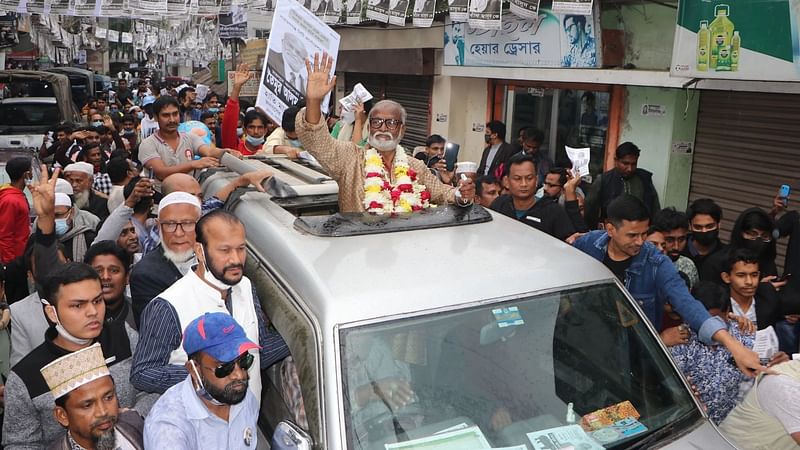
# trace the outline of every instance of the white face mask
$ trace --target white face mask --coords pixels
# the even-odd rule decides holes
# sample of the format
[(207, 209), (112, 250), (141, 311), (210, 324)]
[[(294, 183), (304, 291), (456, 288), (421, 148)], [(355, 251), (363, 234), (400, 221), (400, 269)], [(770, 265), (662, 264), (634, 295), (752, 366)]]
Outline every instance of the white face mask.
[(197, 381), (199, 385), (195, 390), (196, 394), (200, 397), (208, 401), (214, 405), (223, 407), (224, 403), (220, 402), (208, 393), (204, 386), (202, 379), (194, 361), (190, 359), (190, 363), (197, 377)]
[(234, 286), (228, 284), (223, 281), (216, 278), (212, 272), (208, 263), (208, 254), (205, 250), (204, 246), (200, 244), (202, 255), (203, 253), (203, 259), (204, 273), (203, 277), (205, 281), (215, 288), (221, 291), (226, 291)]
[(53, 313), (56, 319), (56, 324), (55, 328), (59, 335), (68, 341), (74, 344), (83, 346), (91, 343), (93, 339), (84, 339), (76, 337), (72, 335), (62, 326), (58, 317), (57, 311), (54, 305), (50, 304), (47, 300), (42, 298), (41, 301), (48, 308), (52, 308)]

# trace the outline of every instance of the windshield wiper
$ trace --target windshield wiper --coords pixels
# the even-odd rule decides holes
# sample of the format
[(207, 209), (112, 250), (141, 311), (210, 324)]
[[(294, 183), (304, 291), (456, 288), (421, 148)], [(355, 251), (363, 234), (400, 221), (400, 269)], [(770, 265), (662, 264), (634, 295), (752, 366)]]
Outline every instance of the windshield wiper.
[(661, 438), (671, 433), (678, 425), (683, 423), (688, 418), (693, 416), (698, 411), (690, 410), (675, 420), (655, 430), (631, 446), (626, 448), (631, 450), (635, 449), (646, 448), (655, 443)]

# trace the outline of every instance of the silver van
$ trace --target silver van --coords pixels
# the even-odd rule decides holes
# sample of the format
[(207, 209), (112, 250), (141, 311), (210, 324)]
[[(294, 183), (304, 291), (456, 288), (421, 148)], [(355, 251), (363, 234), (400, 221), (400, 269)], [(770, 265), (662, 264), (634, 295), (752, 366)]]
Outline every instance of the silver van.
[[(300, 427), (281, 396), (286, 381), (275, 368), (267, 373), (260, 423), (276, 448), (353, 449), (580, 449), (625, 448), (720, 449), (734, 448), (708, 419), (652, 327), (632, 298), (602, 264), (565, 244), (517, 222), (481, 208), (442, 207), (402, 218), (336, 214), (336, 184), (312, 165), (294, 163), (277, 156), (230, 165), (241, 172), (269, 165), (277, 174), (268, 183), (268, 194), (243, 189), (231, 196), (226, 207), (246, 224), (248, 244), (247, 273), (255, 285), (272, 324), (288, 341), (299, 379), (308, 427)], [(206, 198), (238, 174), (223, 169), (200, 176)]]

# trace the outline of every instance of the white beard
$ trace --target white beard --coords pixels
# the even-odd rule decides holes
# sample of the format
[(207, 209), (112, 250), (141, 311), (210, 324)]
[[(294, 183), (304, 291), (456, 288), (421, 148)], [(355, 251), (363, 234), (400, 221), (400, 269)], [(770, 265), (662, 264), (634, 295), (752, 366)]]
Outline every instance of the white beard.
[[(394, 151), (398, 145), (403, 135), (398, 136), (395, 140), (390, 133), (380, 132), (376, 132), (371, 134), (370, 135), (368, 141), (369, 145), (379, 151), (382, 152)], [(378, 139), (377, 136), (388, 136), (392, 138), (388, 140)]]
[(78, 193), (73, 194), (73, 200), (74, 206), (79, 209), (83, 209), (89, 205), (89, 199), (90, 193), (89, 190)]
[(184, 252), (175, 252), (166, 247), (166, 245), (162, 243), (163, 250), (165, 258), (166, 258), (176, 266), (183, 276), (186, 274), (196, 262), (195, 254), (193, 250), (188, 250)]

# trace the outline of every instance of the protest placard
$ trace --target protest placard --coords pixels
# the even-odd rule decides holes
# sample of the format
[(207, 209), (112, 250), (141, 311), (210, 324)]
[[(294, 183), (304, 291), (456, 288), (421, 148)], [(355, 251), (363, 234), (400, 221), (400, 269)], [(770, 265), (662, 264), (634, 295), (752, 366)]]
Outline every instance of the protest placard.
[[(266, 53), (266, 62), (262, 71), (257, 101), (257, 106), (261, 107), (274, 122), (281, 123), (284, 110), (295, 105), (304, 98), (308, 75), (305, 63), (307, 58), (312, 59), (315, 53), (321, 54), (326, 53), (334, 57), (334, 71), (340, 40), (340, 36), (313, 13), (295, 0), (279, 0), (276, 6)], [(327, 112), (329, 95), (322, 103), (323, 112)]]

